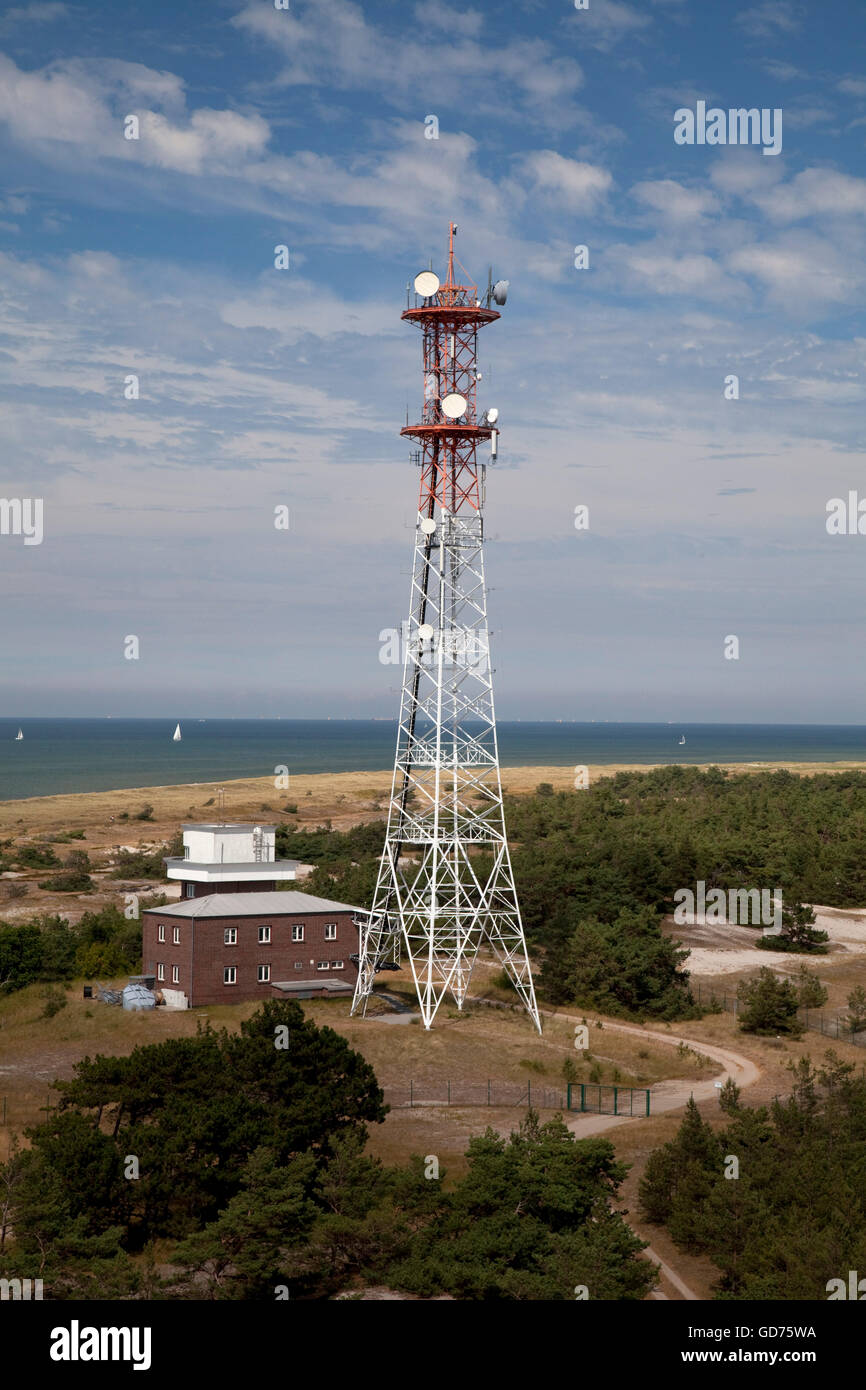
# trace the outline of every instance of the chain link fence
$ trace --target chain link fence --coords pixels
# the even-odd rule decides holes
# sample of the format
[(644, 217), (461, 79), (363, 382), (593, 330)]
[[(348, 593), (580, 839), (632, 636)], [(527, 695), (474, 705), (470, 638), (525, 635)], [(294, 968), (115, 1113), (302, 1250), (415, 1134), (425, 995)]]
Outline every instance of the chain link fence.
[(383, 1087), (386, 1102), (394, 1108), (413, 1108), (421, 1106), (491, 1106), (562, 1110), (567, 1109), (567, 1091), (563, 1088), (554, 1088), (531, 1082), (506, 1082), (489, 1079), (481, 1082), (452, 1081), (409, 1081), (403, 1084), (387, 1085)]
[[(827, 1014), (819, 1010), (800, 1008), (797, 1013), (806, 1030), (818, 1032), (827, 1037), (848, 1042), (859, 1047), (866, 1047), (866, 1031), (855, 1032), (849, 1024), (845, 1013)], [(699, 1004), (710, 1005), (737, 1015), (739, 1011), (739, 999), (735, 993), (702, 987), (700, 983), (691, 983), (692, 992)]]

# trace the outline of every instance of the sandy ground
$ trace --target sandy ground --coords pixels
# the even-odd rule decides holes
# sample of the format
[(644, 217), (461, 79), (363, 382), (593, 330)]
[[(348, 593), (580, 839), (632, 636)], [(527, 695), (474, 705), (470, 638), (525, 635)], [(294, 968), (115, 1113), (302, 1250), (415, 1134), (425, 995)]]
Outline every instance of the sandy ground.
[[(117, 823), (123, 812), (133, 815), (146, 804), (153, 806), (153, 821), (146, 824), (152, 838), (164, 821), (176, 826), (179, 820), (213, 818), (217, 813), (217, 796), (222, 787), (225, 793), (225, 814), (228, 819), (254, 818), (269, 810), (276, 820), (285, 818), (287, 805), (297, 805), (299, 815), (306, 820), (311, 813), (331, 815), (335, 826), (366, 818), (359, 812), (375, 812), (387, 799), (391, 782), (391, 771), (351, 772), (291, 776), (289, 791), (275, 791), (272, 778), (264, 778), (71, 794), (0, 802), (0, 831), (17, 835), (32, 832), (82, 828), (91, 829), (102, 843), (118, 844), (134, 838), (140, 823), (133, 821)], [(574, 768), (527, 766), (502, 768), (502, 782), (507, 794), (528, 794), (541, 782), (550, 783), (557, 791), (574, 789)], [(866, 771), (866, 763), (839, 763), (753, 763), (724, 765), (730, 773), (786, 769), (804, 775), (855, 769)], [(590, 783), (623, 772), (647, 772), (649, 765), (612, 764), (589, 766)]]
[(676, 925), (670, 918), (665, 929), (691, 951), (685, 966), (694, 977), (731, 974), (769, 964), (775, 972), (795, 974), (804, 960), (814, 967), (829, 962), (838, 963), (839, 956), (866, 955), (866, 909), (839, 909), (815, 906), (816, 928), (827, 932), (830, 938), (830, 954), (821, 958), (806, 954), (768, 952), (755, 945), (760, 930), (729, 924), (706, 923), (703, 918), (686, 925)]

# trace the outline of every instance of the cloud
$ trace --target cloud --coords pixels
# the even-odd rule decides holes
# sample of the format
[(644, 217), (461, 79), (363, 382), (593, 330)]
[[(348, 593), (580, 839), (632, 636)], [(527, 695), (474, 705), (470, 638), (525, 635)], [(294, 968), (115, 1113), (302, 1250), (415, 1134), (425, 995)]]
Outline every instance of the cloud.
[(457, 34), (473, 38), (477, 37), (481, 31), (484, 20), (483, 14), (475, 9), (460, 10), (438, 0), (426, 0), (415, 6), (414, 14), (417, 27), (422, 31), (433, 28), (450, 36)]
[(662, 247), (643, 246), (639, 248), (611, 248), (611, 255), (615, 254), (632, 283), (659, 296), (690, 295), (712, 298), (720, 298), (731, 293), (735, 288), (727, 279), (721, 266), (710, 256), (703, 254), (674, 254)]
[(845, 94), (860, 98), (866, 97), (866, 79), (858, 77), (848, 77), (840, 80), (837, 84), (837, 89)]
[(864, 282), (863, 273), (854, 268), (829, 240), (802, 233), (791, 233), (773, 243), (766, 242), (743, 247), (731, 253), (727, 262), (728, 268), (757, 279), (767, 290), (771, 298), (788, 309), (807, 302), (814, 302), (822, 304), (843, 303), (862, 290)]
[(603, 202), (612, 188), (613, 180), (611, 174), (601, 167), (567, 158), (551, 150), (540, 150), (523, 156), (518, 163), (519, 171), (530, 183), (534, 192), (555, 201), (557, 205), (576, 212), (592, 212)]
[(793, 64), (779, 60), (770, 59), (764, 62), (764, 69), (773, 77), (780, 81), (786, 82), (804, 78), (808, 75)]
[(719, 207), (719, 200), (710, 190), (685, 187), (672, 179), (637, 183), (631, 190), (633, 197), (659, 214), (664, 220), (693, 222), (701, 217), (717, 211)]
[(578, 37), (600, 51), (609, 51), (624, 39), (646, 30), (652, 23), (650, 17), (631, 6), (616, 0), (591, 0), (589, 8), (576, 13), (573, 21)]
[(788, 34), (798, 31), (802, 26), (804, 15), (803, 7), (792, 0), (764, 0), (764, 2), (738, 13), (735, 18), (737, 24), (743, 27), (751, 37), (778, 37), (780, 33)]
[[(438, 3), (431, 10), (430, 23), (436, 30), (450, 26), (446, 61), (439, 61), (439, 53), (419, 22), (402, 32), (375, 26), (353, 0), (322, 0), (296, 13), (280, 12), (257, 3), (247, 5), (230, 23), (267, 45), (269, 51), (285, 60), (275, 85), (324, 87), (329, 91), (373, 91), (389, 104), (403, 108), (424, 100), (430, 112), (441, 115), (445, 106), (463, 107), (471, 87), (472, 105), (511, 120), (521, 112), (558, 126), (573, 124), (583, 116), (573, 105), (573, 97), (584, 83), (581, 66), (546, 40), (523, 35), (503, 41), (479, 42), (474, 10), (453, 20), (450, 6)], [(417, 13), (423, 20), (429, 7), (422, 5)]]
[(767, 189), (753, 183), (748, 195), (772, 221), (791, 222), (813, 217), (860, 217), (866, 214), (866, 180), (831, 169), (811, 168), (803, 171), (787, 182), (780, 182)]
[[(0, 122), (5, 123), (11, 136), (24, 145), (36, 145), (48, 158), (67, 158), (57, 150), (59, 146), (76, 147), (84, 163), (107, 157), (185, 173), (241, 171), (251, 157), (262, 153), (270, 136), (269, 126), (260, 115), (200, 108), (187, 117), (172, 118), (160, 110), (138, 108), (130, 113), (118, 105), (118, 98), (142, 98), (176, 110), (183, 102), (182, 83), (171, 74), (159, 73), (136, 64), (114, 63), (101, 67), (77, 61), (53, 64), (39, 71), (24, 71), (5, 55), (0, 55)], [(140, 139), (124, 139), (123, 124), (126, 113), (139, 115)]]
[(25, 6), (14, 7), (8, 10), (4, 17), (4, 23), (48, 23), (64, 18), (70, 14), (69, 6), (56, 0), (35, 0), (35, 2)]

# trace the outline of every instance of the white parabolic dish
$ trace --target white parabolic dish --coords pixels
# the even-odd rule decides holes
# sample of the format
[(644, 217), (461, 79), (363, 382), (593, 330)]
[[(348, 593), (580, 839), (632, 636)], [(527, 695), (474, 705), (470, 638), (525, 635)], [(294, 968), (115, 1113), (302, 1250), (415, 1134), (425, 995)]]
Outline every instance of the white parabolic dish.
[(423, 271), (416, 275), (414, 282), (414, 287), (417, 294), (422, 297), (427, 298), (436, 294), (440, 287), (440, 282), (436, 274), (429, 270)]
[(460, 393), (451, 393), (442, 399), (441, 406), (443, 413), (450, 419), (458, 419), (466, 412), (467, 406), (467, 401)]

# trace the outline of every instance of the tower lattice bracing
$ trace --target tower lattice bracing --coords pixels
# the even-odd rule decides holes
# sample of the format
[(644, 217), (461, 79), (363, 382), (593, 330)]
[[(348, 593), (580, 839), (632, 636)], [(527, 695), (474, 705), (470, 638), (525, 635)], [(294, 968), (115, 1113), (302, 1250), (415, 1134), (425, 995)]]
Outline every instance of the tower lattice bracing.
[(352, 1010), (365, 1006), (378, 970), (405, 962), (412, 971), (425, 1028), (429, 1028), (446, 992), (462, 1008), (481, 941), (489, 942), (539, 1031), (540, 1025), (504, 823), (488, 636), (483, 540), (483, 516), (486, 464), (475, 457), (479, 443), (497, 444), (494, 410), (477, 419), (477, 334), (501, 315), (479, 300), (476, 285), (455, 283), (453, 223), (449, 230), (448, 274), (444, 285), (429, 271), (416, 278), (416, 303), (401, 316), (423, 330), (424, 400), (421, 422), (401, 431), (417, 445), (420, 485), (408, 622), (403, 627), (403, 678), (398, 737), (386, 835), (371, 914), (360, 922), (359, 970)]

